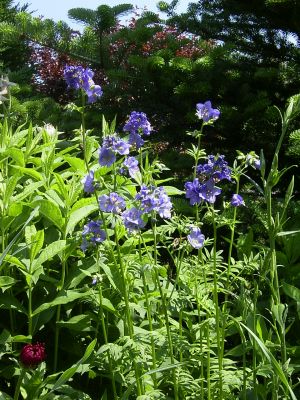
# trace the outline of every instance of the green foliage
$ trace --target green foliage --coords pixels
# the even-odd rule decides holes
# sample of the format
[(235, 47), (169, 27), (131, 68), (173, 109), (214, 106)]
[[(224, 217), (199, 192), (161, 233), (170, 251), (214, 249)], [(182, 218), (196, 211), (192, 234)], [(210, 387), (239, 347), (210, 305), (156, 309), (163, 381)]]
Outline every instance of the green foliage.
[[(119, 154), (114, 166), (99, 166), (97, 151), (100, 144), (90, 131), (78, 130), (76, 137), (65, 147), (59, 133), (51, 126), (12, 129), (6, 118), (1, 125), (1, 167), (0, 201), (2, 243), (0, 287), (1, 321), (0, 347), (1, 361), (0, 381), (6, 396), (18, 397), (18, 390), (29, 397), (46, 399), (67, 398), (90, 399), (99, 398), (130, 398), (218, 399), (229, 400), (248, 395), (266, 398), (275, 390), (279, 398), (297, 398), (296, 369), (292, 366), (298, 362), (298, 351), (291, 325), (300, 323), (295, 305), (299, 298), (298, 275), (280, 273), (280, 263), (296, 272), (300, 253), (294, 247), (299, 235), (295, 208), (289, 206), (293, 191), (293, 178), (288, 186), (283, 200), (279, 202), (272, 198), (272, 193), (287, 169), (280, 169), (278, 155), (289, 125), (296, 121), (299, 111), (299, 96), (290, 99), (285, 113), (280, 114), (283, 123), (281, 135), (270, 169), (261, 154), (261, 184), (253, 184), (252, 191), (259, 190), (260, 230), (265, 232), (262, 241), (252, 223), (245, 223), (241, 209), (231, 207), (228, 200), (231, 192), (238, 192), (256, 156), (253, 151), (247, 154), (239, 152), (231, 171), (232, 179), (224, 189), (223, 202), (191, 205), (184, 199), (183, 182), (179, 189), (169, 185), (169, 178), (159, 176), (166, 168), (143, 149), (136, 153), (140, 162), (140, 178), (115, 174), (125, 158)], [(137, 204), (135, 197), (142, 182), (164, 186), (165, 193), (175, 199), (172, 219), (164, 220), (153, 214), (145, 217), (146, 227), (135, 234), (130, 234), (123, 225), (121, 214), (101, 211), (96, 197), (114, 191), (125, 197), (127, 209)], [(46, 342), (47, 360), (34, 369), (25, 368), (17, 361), (22, 344), (40, 341)], [(107, 239), (83, 251), (81, 234), (89, 219), (100, 220)], [(186, 155), (193, 158), (196, 166), (207, 155), (199, 145), (205, 127), (210, 130), (212, 123), (204, 123), (201, 129), (190, 134), (199, 140)], [(205, 235), (203, 247), (196, 251), (187, 239), (191, 226), (201, 227)], [(88, 170), (93, 171), (97, 185), (95, 193), (83, 193), (81, 180)], [(118, 130), (115, 119), (110, 123), (102, 119), (102, 134), (107, 137)], [(295, 210), (291, 224), (286, 223), (291, 210)], [(252, 206), (255, 201), (245, 196), (246, 205)], [(73, 107), (74, 112), (83, 113), (83, 107)]]

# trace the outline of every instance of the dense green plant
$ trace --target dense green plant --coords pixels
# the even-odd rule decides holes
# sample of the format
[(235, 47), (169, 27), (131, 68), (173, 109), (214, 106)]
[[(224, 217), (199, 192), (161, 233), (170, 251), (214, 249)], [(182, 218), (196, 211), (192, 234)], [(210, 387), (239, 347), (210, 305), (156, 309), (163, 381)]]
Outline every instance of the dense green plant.
[[(294, 303), (300, 300), (298, 282), (280, 275), (280, 264), (292, 261), (288, 240), (298, 234), (297, 227), (287, 229), (286, 220), (293, 189), (293, 178), (280, 205), (276, 205), (273, 192), (288, 168), (279, 169), (279, 152), (290, 125), (300, 113), (300, 96), (291, 97), (285, 112), (281, 114), (282, 130), (271, 166), (253, 152), (245, 154), (240, 151), (231, 168), (221, 154), (207, 155), (202, 145), (206, 130), (217, 124), (220, 113), (209, 102), (197, 104), (197, 117), (202, 120), (201, 128), (190, 133), (194, 143), (186, 153), (194, 161), (189, 181), (179, 189), (169, 185), (170, 178), (160, 177), (166, 167), (156, 158), (151, 157), (145, 137), (152, 138), (152, 129), (145, 114), (133, 111), (118, 135), (115, 120), (109, 123), (103, 118), (101, 139), (85, 126), (86, 108), (84, 95), (96, 88), (92, 81), (86, 86), (85, 77), (90, 71), (83, 68), (79, 87), (69, 76), (68, 84), (81, 90), (82, 105), (70, 107), (81, 117), (81, 127), (66, 148), (59, 132), (52, 126), (11, 129), (11, 108), (4, 106), (1, 126), (0, 157), (1, 172), (0, 187), (1, 237), (0, 276), (0, 353), (0, 393), (4, 398), (79, 399), (245, 399), (296, 399), (299, 394), (297, 379), (299, 345), (291, 331), (291, 324), (300, 324)], [(241, 211), (252, 198), (243, 192), (244, 182), (249, 178), (256, 195), (263, 199), (265, 242), (256, 242), (254, 236), (242, 234), (249, 227), (240, 220)], [(183, 203), (188, 214), (180, 213)], [(248, 174), (252, 170), (257, 183)]]

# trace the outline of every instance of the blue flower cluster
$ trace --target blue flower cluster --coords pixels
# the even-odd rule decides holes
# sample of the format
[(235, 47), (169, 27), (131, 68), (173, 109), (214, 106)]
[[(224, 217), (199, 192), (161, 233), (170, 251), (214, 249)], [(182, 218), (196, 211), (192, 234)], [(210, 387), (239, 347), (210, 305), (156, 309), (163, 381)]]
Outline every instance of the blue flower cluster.
[[(150, 186), (142, 185), (140, 190), (133, 199), (134, 205), (130, 208), (126, 208), (126, 200), (115, 192), (104, 194), (98, 197), (99, 209), (103, 212), (112, 213), (121, 218), (128, 233), (135, 233), (146, 226), (146, 215), (155, 212), (162, 218), (166, 219), (171, 218), (171, 214), (172, 204), (164, 188), (151, 185)], [(149, 136), (152, 129), (145, 113), (133, 111), (130, 115), (129, 119), (122, 130), (129, 132), (129, 137), (128, 142), (122, 139), (116, 134), (111, 135), (104, 137), (102, 145), (99, 149), (99, 165), (109, 167), (117, 161), (117, 155), (125, 156), (123, 163), (122, 171), (127, 170), (132, 179), (139, 171), (139, 161), (133, 156), (128, 156), (132, 145), (138, 149), (143, 145), (144, 141), (140, 135)], [(89, 238), (93, 244), (103, 241), (105, 237), (105, 232), (101, 231), (99, 222), (91, 222), (84, 227), (82, 249), (86, 250)], [(90, 171), (82, 180), (85, 193), (94, 193), (96, 189), (96, 185), (94, 181), (94, 171)], [(72, 74), (71, 86), (78, 86), (78, 83)]]
[(128, 120), (124, 126), (123, 129), (124, 132), (129, 132), (129, 137), (128, 141), (130, 145), (135, 145), (137, 149), (143, 146), (144, 141), (141, 135), (149, 136), (152, 130), (151, 125), (147, 118), (146, 114), (142, 112), (133, 111), (130, 115)]
[(119, 214), (126, 208), (126, 204), (124, 199), (116, 193), (114, 192), (113, 192), (108, 195), (104, 194), (104, 195), (99, 196), (98, 201), (100, 210), (104, 212), (111, 212), (115, 214)]
[(139, 193), (134, 197), (140, 204), (140, 209), (145, 213), (149, 213), (152, 211), (156, 211), (162, 219), (163, 218), (167, 219), (171, 218), (171, 214), (172, 204), (168, 196), (165, 191), (164, 187), (155, 187), (153, 184), (148, 187), (146, 185), (142, 185)]
[(138, 231), (145, 226), (145, 222), (142, 217), (147, 214), (153, 211), (157, 212), (161, 218), (167, 219), (171, 218), (171, 214), (172, 204), (170, 200), (163, 187), (155, 187), (153, 184), (148, 187), (146, 185), (142, 185), (139, 193), (135, 196), (135, 200), (138, 204), (137, 203), (137, 207), (133, 207), (127, 210), (122, 213), (122, 218), (125, 226), (129, 233), (133, 233)]
[(139, 193), (137, 193), (134, 199), (136, 206), (130, 208), (123, 211), (126, 207), (125, 200), (115, 192), (113, 192), (108, 195), (102, 195), (98, 197), (100, 211), (109, 212), (120, 215), (126, 228), (129, 233), (137, 232), (147, 224), (142, 217), (154, 211), (158, 213), (160, 217), (166, 219), (171, 218), (171, 214), (172, 204), (163, 187), (155, 187), (153, 184), (148, 187), (146, 185), (142, 185)]
[(117, 153), (121, 155), (128, 155), (129, 153), (130, 148), (130, 144), (125, 141), (121, 139), (116, 135), (112, 135), (110, 136), (106, 136), (103, 140), (102, 146), (99, 149), (99, 164), (102, 166), (106, 166), (108, 167), (112, 165), (116, 160), (116, 155)]
[(81, 66), (66, 66), (64, 70), (64, 78), (69, 88), (73, 88), (73, 89), (77, 90), (81, 89), (85, 91), (88, 97), (88, 103), (93, 103), (99, 99), (103, 94), (101, 86), (95, 84), (93, 80), (94, 72), (89, 68), (85, 68)]
[(133, 207), (128, 210), (127, 210), (122, 213), (122, 217), (124, 224), (124, 225), (129, 233), (135, 233), (139, 231), (140, 229), (144, 228), (146, 224), (144, 220), (142, 219), (143, 211), (135, 207)]
[(94, 246), (102, 242), (106, 239), (106, 235), (104, 230), (100, 229), (102, 225), (102, 221), (98, 220), (99, 221), (91, 221), (85, 225), (82, 234), (82, 239), (81, 250), (86, 251), (89, 246), (90, 245)]
[(212, 204), (216, 201), (216, 197), (221, 193), (221, 189), (215, 186), (216, 183), (224, 179), (231, 180), (231, 171), (227, 163), (224, 159), (223, 155), (216, 157), (212, 155), (208, 155), (208, 162), (204, 164), (199, 164), (196, 168), (197, 173), (199, 176), (199, 178), (195, 178), (192, 182), (185, 182), (186, 196), (190, 200), (190, 204), (193, 205), (198, 204), (202, 201), (206, 201)]

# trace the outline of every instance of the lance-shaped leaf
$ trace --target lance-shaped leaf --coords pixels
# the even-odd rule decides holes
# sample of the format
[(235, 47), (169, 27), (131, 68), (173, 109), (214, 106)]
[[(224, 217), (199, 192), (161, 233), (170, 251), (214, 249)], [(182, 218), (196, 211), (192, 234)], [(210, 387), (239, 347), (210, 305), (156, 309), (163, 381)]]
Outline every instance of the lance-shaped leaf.
[(40, 213), (48, 219), (57, 227), (58, 227), (62, 232), (64, 223), (64, 219), (62, 216), (60, 209), (56, 204), (49, 200), (43, 199), (38, 199), (31, 203), (31, 207), (35, 207), (39, 206), (39, 209)]
[(75, 227), (80, 221), (84, 221), (85, 218), (93, 212), (97, 210), (98, 210), (98, 205), (95, 200), (92, 204), (89, 204), (82, 207), (71, 212), (68, 223), (67, 222), (66, 233), (67, 235), (72, 233)]
[(67, 290), (69, 291), (63, 290), (58, 295), (53, 301), (46, 303), (44, 303), (37, 308), (33, 311), (32, 316), (34, 316), (47, 309), (58, 305), (67, 304), (79, 299), (86, 297), (90, 295), (91, 295), (91, 291), (82, 292)]
[[(95, 347), (96, 343), (96, 339), (94, 339), (88, 346), (82, 358), (75, 364), (64, 372), (63, 373), (57, 380), (53, 385), (50, 391), (50, 392), (39, 399), (44, 400), (48, 398), (48, 394), (58, 389), (68, 381), (72, 378), (72, 377), (78, 370), (83, 363), (89, 358)], [(49, 375), (44, 381), (42, 385), (42, 387), (48, 385), (51, 381), (53, 377), (53, 376)]]

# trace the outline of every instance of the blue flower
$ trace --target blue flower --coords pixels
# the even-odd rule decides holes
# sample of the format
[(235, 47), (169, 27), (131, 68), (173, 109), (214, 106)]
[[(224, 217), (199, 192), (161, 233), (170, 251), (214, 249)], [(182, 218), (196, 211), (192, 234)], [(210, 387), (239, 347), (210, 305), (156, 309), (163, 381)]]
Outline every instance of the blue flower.
[(100, 210), (106, 212), (111, 212), (116, 214), (120, 214), (122, 210), (126, 208), (125, 200), (115, 192), (113, 192), (108, 195), (102, 195), (98, 197), (99, 206)]
[(121, 155), (125, 155), (129, 154), (130, 146), (130, 144), (125, 141), (121, 139), (119, 139), (112, 145), (112, 149), (116, 152)]
[(216, 156), (212, 155), (208, 155), (208, 162), (205, 164), (199, 164), (196, 169), (197, 174), (201, 175), (202, 180), (209, 179), (213, 178), (216, 183), (224, 179), (231, 180), (231, 170), (228, 166), (228, 164), (225, 160), (223, 155)]
[(82, 180), (81, 182), (84, 184), (84, 191), (87, 193), (94, 193), (95, 189), (94, 182), (94, 171), (91, 170)]
[(254, 168), (260, 170), (261, 168), (261, 161), (259, 159), (255, 159), (253, 162), (253, 164)]
[(82, 86), (84, 71), (85, 71), (83, 67), (81, 66), (66, 66), (64, 70), (64, 77), (69, 88), (72, 88), (76, 90), (79, 90)]
[(101, 97), (103, 93), (102, 89), (99, 85), (95, 85), (93, 80), (94, 72), (89, 68), (84, 68), (81, 66), (66, 66), (64, 70), (64, 77), (69, 88), (77, 90), (81, 89), (85, 91), (88, 97), (88, 103), (94, 103), (97, 99)]
[(145, 142), (142, 138), (138, 133), (130, 133), (128, 140), (128, 143), (133, 146), (135, 145), (137, 149), (141, 148), (144, 144)]
[(221, 193), (221, 189), (215, 186), (213, 179), (210, 179), (204, 183), (200, 183), (198, 178), (194, 178), (193, 182), (186, 182), (185, 184), (186, 194), (186, 198), (190, 199), (190, 204), (193, 205), (198, 204), (202, 201), (205, 200), (213, 204), (216, 200), (216, 196)]
[(92, 85), (87, 91), (86, 89), (86, 93), (88, 97), (88, 103), (90, 104), (96, 102), (103, 94), (102, 88), (98, 85)]
[(215, 203), (216, 199), (216, 195), (217, 196), (221, 193), (221, 189), (215, 186), (213, 179), (210, 179), (207, 181), (202, 185), (201, 186), (200, 191), (200, 195), (201, 195), (203, 199), (212, 204)]
[(184, 188), (185, 186), (186, 192), (186, 198), (190, 199), (190, 204), (192, 205), (199, 204), (203, 199), (203, 197), (201, 191), (201, 185), (198, 178), (196, 178), (191, 182), (186, 182)]
[(129, 154), (130, 146), (130, 144), (125, 141), (121, 139), (116, 135), (114, 135), (116, 134), (104, 137), (103, 141), (102, 146), (99, 150), (99, 164), (103, 166), (111, 166), (116, 160), (116, 153), (120, 154), (121, 155), (125, 155)]
[(213, 109), (211, 103), (211, 101), (206, 101), (204, 104), (200, 103), (196, 104), (196, 110), (197, 108), (196, 115), (197, 115), (199, 119), (201, 119), (205, 122), (213, 121), (219, 118), (220, 114), (220, 111), (217, 109)]
[(190, 231), (190, 234), (186, 237), (193, 248), (198, 249), (202, 248), (204, 243), (205, 237), (202, 233), (200, 229), (197, 227), (192, 227)]
[(163, 187), (156, 188), (153, 184), (148, 187), (146, 185), (142, 185), (139, 193), (134, 198), (140, 202), (140, 207), (143, 212), (148, 213), (152, 211), (156, 211), (161, 218), (171, 218), (171, 214), (172, 204), (170, 200)]
[(143, 214), (143, 212), (135, 207), (132, 207), (132, 208), (123, 212), (122, 215), (123, 221), (125, 226), (129, 233), (135, 233), (137, 232), (145, 226), (145, 221), (141, 218)]
[(102, 242), (106, 239), (106, 235), (104, 230), (100, 229), (102, 225), (102, 221), (98, 220), (99, 221), (90, 221), (88, 224), (84, 225), (84, 228), (82, 234), (82, 241), (81, 248), (84, 252), (90, 245), (94, 246)]
[(159, 216), (162, 218), (169, 219), (171, 218), (171, 214), (172, 204), (169, 197), (166, 193), (164, 187), (160, 187), (154, 190), (154, 196), (157, 198), (154, 210), (158, 212)]
[(99, 150), (99, 164), (102, 166), (106, 166), (108, 167), (112, 165), (116, 160), (116, 156), (114, 152), (109, 148), (102, 146)]
[(135, 175), (135, 174), (139, 172), (138, 161), (135, 157), (131, 156), (133, 157), (128, 157), (124, 160), (123, 164), (128, 170), (129, 174), (133, 179)]
[(145, 113), (133, 111), (130, 115), (128, 120), (122, 129), (126, 132), (130, 132), (132, 134), (137, 134), (135, 133), (143, 134), (147, 136), (149, 136), (152, 130), (152, 128), (149, 122)]
[(237, 194), (233, 194), (232, 197), (231, 201), (231, 205), (234, 207), (244, 206), (245, 204), (243, 199), (241, 195)]

